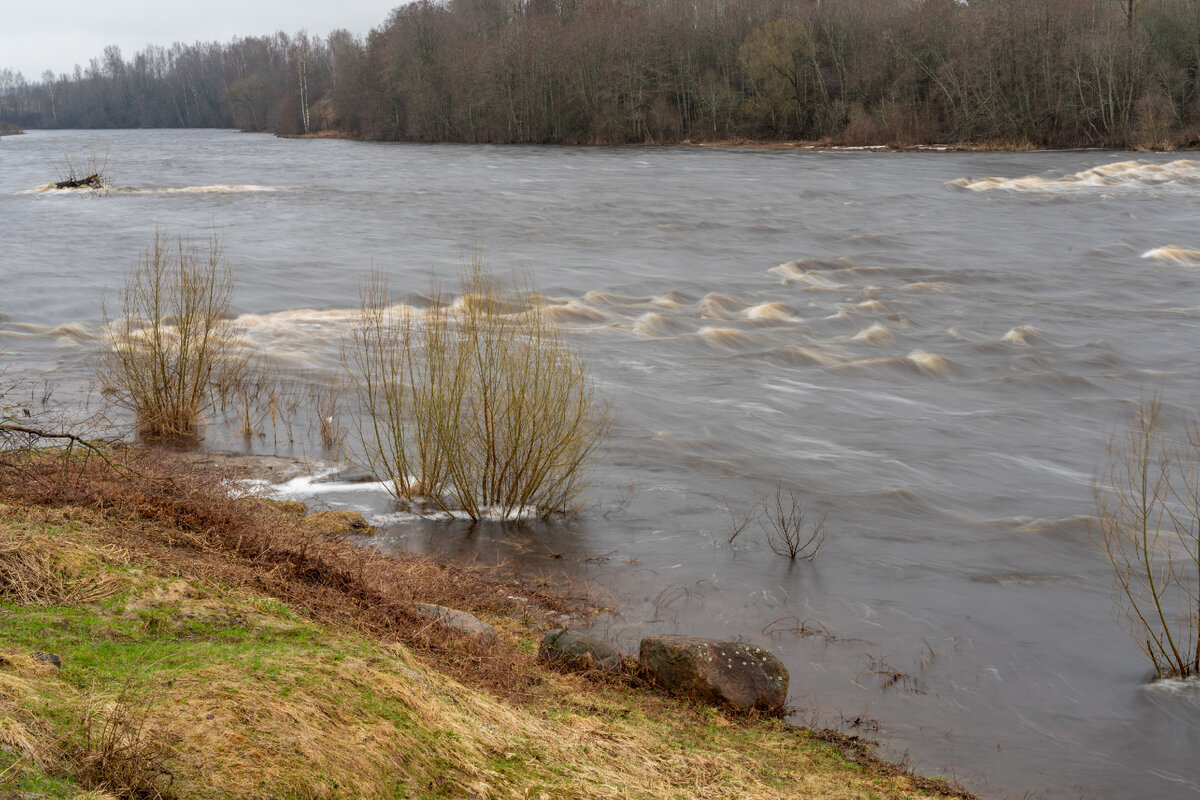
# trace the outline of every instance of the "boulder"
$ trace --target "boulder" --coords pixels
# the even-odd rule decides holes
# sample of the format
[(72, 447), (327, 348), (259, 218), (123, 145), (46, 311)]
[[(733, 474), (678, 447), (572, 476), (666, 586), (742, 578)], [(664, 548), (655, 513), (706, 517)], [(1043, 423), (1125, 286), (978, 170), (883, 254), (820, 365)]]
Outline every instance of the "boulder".
[(443, 627), (469, 635), (488, 645), (496, 644), (498, 640), (497, 632), (491, 625), (466, 612), (434, 604), (418, 604), (413, 609), (420, 615), (430, 618)]
[(618, 651), (598, 640), (584, 634), (559, 628), (547, 631), (539, 647), (538, 656), (542, 660), (565, 664), (575, 667), (587, 669), (592, 668), (613, 672), (620, 671), (622, 656)]
[(658, 635), (644, 638), (640, 644), (639, 662), (653, 680), (672, 693), (730, 707), (739, 711), (759, 710), (774, 711), (781, 709), (787, 697), (789, 673), (780, 660), (767, 650), (747, 643), (679, 635)]
[(48, 663), (56, 669), (62, 669), (62, 661), (59, 655), (52, 653), (40, 651), (34, 651), (33, 656), (34, 660), (40, 662)]

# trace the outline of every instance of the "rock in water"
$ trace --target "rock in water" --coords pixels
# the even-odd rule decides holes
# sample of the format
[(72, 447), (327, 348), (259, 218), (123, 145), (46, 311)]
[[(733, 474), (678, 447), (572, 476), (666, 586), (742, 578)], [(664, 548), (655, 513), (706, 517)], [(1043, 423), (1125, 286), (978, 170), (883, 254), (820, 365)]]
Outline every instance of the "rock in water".
[(545, 634), (538, 653), (539, 658), (547, 661), (563, 663), (582, 668), (596, 668), (612, 672), (619, 671), (621, 663), (621, 654), (607, 644), (584, 634), (559, 628), (550, 630)]
[(647, 637), (641, 641), (639, 659), (642, 666), (659, 685), (673, 693), (728, 706), (740, 711), (758, 710), (775, 711), (781, 709), (786, 699), (789, 683), (789, 673), (780, 660), (769, 651), (751, 644), (680, 635), (660, 635)]
[(489, 624), (466, 612), (434, 604), (417, 604), (414, 609), (418, 614), (430, 618), (442, 626), (474, 637), (488, 645), (493, 645), (497, 643), (498, 637), (496, 630)]

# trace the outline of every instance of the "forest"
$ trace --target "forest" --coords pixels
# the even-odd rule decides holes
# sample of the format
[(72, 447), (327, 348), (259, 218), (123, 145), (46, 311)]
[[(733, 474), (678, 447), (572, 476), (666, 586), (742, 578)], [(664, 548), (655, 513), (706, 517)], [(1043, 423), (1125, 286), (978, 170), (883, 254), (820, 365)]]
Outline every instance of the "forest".
[(323, 38), (305, 32), (148, 48), (128, 58), (112, 45), (71, 74), (45, 73), (35, 80), (0, 69), (0, 123), (35, 128), (229, 127), (288, 135), (337, 135), (370, 140), (601, 144), (800, 140), (843, 145), (912, 145), (942, 143), (989, 148), (1098, 146), (1144, 149), (1186, 148), (1200, 145), (1200, 0), (443, 0), (420, 0), (398, 7), (363, 39), (340, 29)]

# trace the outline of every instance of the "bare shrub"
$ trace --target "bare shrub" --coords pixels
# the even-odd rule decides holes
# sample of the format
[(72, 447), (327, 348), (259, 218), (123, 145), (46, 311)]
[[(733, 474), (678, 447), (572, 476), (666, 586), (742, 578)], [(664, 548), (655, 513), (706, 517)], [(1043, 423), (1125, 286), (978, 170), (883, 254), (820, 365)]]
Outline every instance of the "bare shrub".
[(779, 483), (773, 498), (762, 505), (759, 523), (773, 552), (794, 559), (812, 560), (816, 557), (824, 540), (824, 528), (828, 513), (823, 511), (811, 526), (806, 524), (806, 518), (799, 492), (795, 490), (786, 490)]
[(495, 282), (478, 255), (461, 279), (461, 298), (453, 305), (446, 304), (435, 286), (433, 306), (422, 312), (390, 305), (385, 284), (374, 278), (364, 294), (362, 316), (346, 359), (358, 399), (366, 413), (359, 430), (367, 466), (404, 501), (427, 501), (447, 512), (462, 511), (476, 521), (489, 513), (508, 518), (531, 512), (542, 517), (573, 510), (583, 469), (607, 433), (608, 415), (597, 402), (583, 361), (569, 348), (558, 325), (544, 311), (532, 286)]
[(103, 392), (119, 406), (134, 412), (138, 433), (149, 440), (196, 441), (200, 436), (204, 413), (215, 406), (217, 398), (234, 386), (245, 372), (247, 356), (228, 317), (234, 279), (216, 236), (202, 249), (181, 237), (174, 242), (158, 233), (125, 280), (120, 318), (107, 321), (106, 346), (98, 367)]
[(344, 388), (341, 381), (335, 378), (313, 380), (307, 387), (307, 406), (313, 425), (316, 429), (322, 446), (326, 451), (335, 452), (341, 447), (345, 434), (341, 419), (342, 396)]
[(1171, 443), (1164, 434), (1161, 397), (1157, 396), (1139, 402), (1136, 420), (1122, 436), (1115, 436), (1109, 443), (1107, 465), (1094, 485), (1098, 531), (1107, 557), (1113, 568), (1118, 620), (1152, 664), (1158, 677), (1186, 677), (1200, 673), (1200, 428), (1192, 423), (1184, 443)]
[(107, 146), (101, 154), (93, 147), (83, 154), (69, 154), (64, 156), (62, 165), (56, 169), (58, 179), (55, 183), (55, 189), (89, 189), (94, 194), (106, 195), (111, 187), (111, 152)]
[(94, 704), (84, 712), (82, 740), (71, 758), (76, 778), (83, 786), (123, 798), (169, 798), (173, 776), (166, 764), (174, 754), (169, 735), (147, 724), (152, 697), (137, 692), (133, 680), (128, 680), (114, 699)]
[(235, 416), (237, 431), (247, 443), (256, 436), (264, 439), (269, 425), (273, 443), (279, 445), (281, 433), (288, 444), (294, 443), (293, 421), (305, 399), (305, 389), (299, 382), (283, 376), (276, 367), (260, 359), (244, 361), (229, 385), (218, 389), (221, 411), (232, 411)]

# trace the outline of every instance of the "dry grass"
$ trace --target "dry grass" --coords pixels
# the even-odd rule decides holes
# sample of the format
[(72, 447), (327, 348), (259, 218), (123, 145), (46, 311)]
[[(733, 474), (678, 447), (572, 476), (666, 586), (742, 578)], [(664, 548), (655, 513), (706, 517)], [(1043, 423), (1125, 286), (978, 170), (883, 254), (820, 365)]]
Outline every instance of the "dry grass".
[[(75, 657), (97, 657), (88, 638), (97, 626), (120, 629), (108, 645), (112, 664), (92, 666), (92, 672), (139, 676), (75, 690), (67, 675), (0, 646), (0, 716), (21, 721), (10, 730), (0, 727), (0, 751), (74, 776), (78, 782), (129, 796), (231, 797), (720, 798), (910, 798), (942, 791), (896, 771), (848, 762), (837, 750), (777, 721), (750, 724), (612, 682), (595, 684), (581, 675), (548, 671), (536, 663), (523, 605), (509, 597), (513, 589), (422, 559), (383, 559), (311, 532), (293, 507), (228, 496), (220, 474), (192, 472), (159, 454), (119, 451), (119, 468), (93, 458), (62, 488), (49, 483), (64, 472), (48, 454), (0, 466), (0, 526), (35, 548), (54, 541), (66, 561), (104, 564), (124, 582), (123, 600), (90, 605), (68, 637), (83, 638)], [(498, 625), (501, 641), (491, 648), (441, 630), (407, 611), (413, 602), (434, 602), (468, 610)], [(49, 707), (81, 720), (73, 737), (47, 728), (32, 711)], [(156, 654), (154, 664), (120, 663), (149, 646)], [(44, 625), (36, 607), (25, 607), (32, 635)], [(533, 598), (553, 609), (553, 598)]]
[[(421, 650), (441, 654), (450, 672), (511, 697), (530, 697), (540, 677), (532, 654), (490, 649), (434, 626), (411, 610), (414, 603), (436, 603), (479, 614), (518, 614), (523, 604), (511, 598), (512, 588), (488, 583), (465, 571), (421, 557), (388, 558), (321, 534), (292, 513), (251, 497), (230, 497), (228, 482), (219, 470), (196, 471), (157, 452), (128, 449), (114, 452), (112, 463), (90, 458), (71, 470), (63, 470), (57, 457), (16, 454), (0, 457), (0, 497), (27, 506), (50, 506), (91, 512), (90, 522), (104, 529), (108, 545), (148, 553), (183, 572), (263, 592), (308, 609), (316, 619), (359, 631), (383, 641), (402, 641)], [(543, 597), (547, 608), (563, 608), (558, 599)]]
[(228, 317), (234, 278), (215, 235), (204, 250), (182, 238), (173, 242), (159, 233), (126, 278), (119, 319), (107, 321), (106, 347), (98, 368), (104, 394), (134, 414), (139, 434), (152, 441), (193, 441), (199, 438), (204, 412), (215, 407), (217, 400), (237, 384), (245, 372), (247, 356)]
[(478, 254), (460, 281), (461, 297), (453, 305), (445, 303), (440, 289), (434, 286), (432, 307), (422, 311), (391, 305), (385, 282), (374, 278), (363, 296), (362, 317), (345, 358), (365, 418), (358, 431), (367, 467), (390, 484), (396, 497), (479, 519), (487, 515), (511, 518), (532, 513), (542, 517), (575, 510), (583, 470), (607, 434), (608, 415), (597, 401), (583, 361), (569, 348), (558, 325), (545, 313), (532, 286), (497, 284)]
[(69, 756), (75, 779), (86, 788), (105, 792), (119, 798), (154, 800), (170, 797), (173, 774), (166, 764), (176, 754), (171, 743), (172, 736), (163, 729), (149, 724), (154, 698), (136, 687), (132, 680), (127, 680), (115, 697), (94, 700), (84, 713), (82, 724), (82, 740)]
[(74, 545), (68, 548), (49, 538), (7, 528), (0, 528), (0, 597), (25, 605), (35, 604), (48, 605), (91, 603), (111, 597), (121, 590), (122, 582), (101, 567), (105, 564), (120, 563), (125, 555), (118, 549)]

